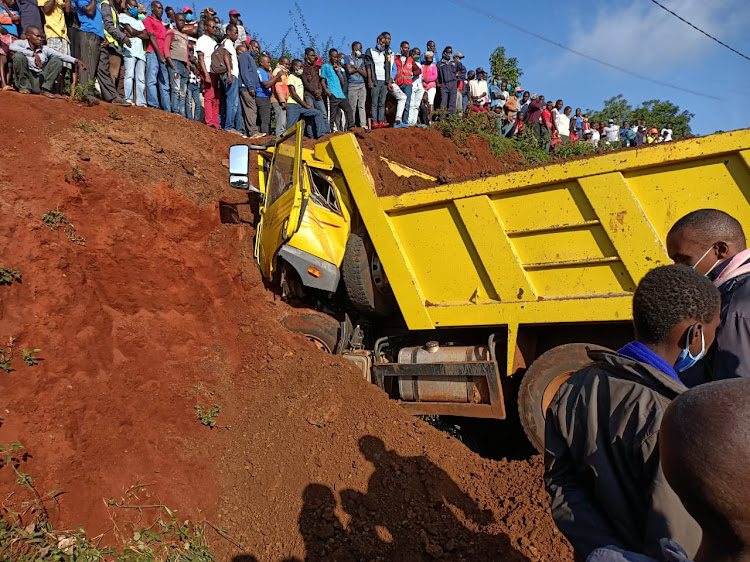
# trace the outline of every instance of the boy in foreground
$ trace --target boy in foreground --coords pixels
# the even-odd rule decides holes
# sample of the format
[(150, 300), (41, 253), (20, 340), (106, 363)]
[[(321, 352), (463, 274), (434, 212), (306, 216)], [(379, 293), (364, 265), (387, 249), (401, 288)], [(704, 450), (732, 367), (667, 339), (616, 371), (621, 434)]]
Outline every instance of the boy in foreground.
[(633, 299), (633, 317), (636, 339), (618, 351), (589, 351), (593, 364), (575, 373), (560, 387), (547, 412), (546, 429), (545, 481), (555, 522), (575, 548), (577, 555), (585, 559), (595, 549), (609, 545), (625, 550), (656, 556), (661, 552), (659, 539), (668, 538), (682, 545), (689, 554), (694, 554), (700, 542), (700, 530), (667, 483), (660, 465), (657, 439), (663, 413), (672, 400), (687, 390), (678, 375), (699, 360), (713, 341), (719, 320), (720, 297), (718, 291), (708, 279), (686, 266), (672, 265), (651, 270), (639, 284)]

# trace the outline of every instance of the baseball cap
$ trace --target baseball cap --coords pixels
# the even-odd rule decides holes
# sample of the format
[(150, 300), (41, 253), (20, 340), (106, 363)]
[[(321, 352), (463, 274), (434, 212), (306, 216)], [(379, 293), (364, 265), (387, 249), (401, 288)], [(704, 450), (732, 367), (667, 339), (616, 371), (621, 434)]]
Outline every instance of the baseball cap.
[(314, 66), (321, 67), (322, 67), (322, 60), (321, 56), (318, 56), (314, 63)]
[(192, 8), (188, 6), (184, 6), (182, 10), (183, 13), (186, 13), (191, 12), (192, 14)]
[(216, 15), (216, 11), (212, 8), (208, 7), (207, 9), (206, 7), (206, 12), (212, 15)]
[(454, 54), (454, 58), (461, 58), (461, 59), (465, 58), (463, 54), (461, 52), (457, 52)]
[(524, 89), (523, 89), (519, 87), (518, 86), (515, 90), (516, 93), (520, 93), (524, 92)]
[(233, 9), (229, 11), (229, 15), (231, 16), (235, 15), (239, 16), (241, 15), (238, 11)]
[(657, 134), (659, 133), (658, 129), (654, 127), (655, 128), (651, 128), (649, 132), (653, 134)]

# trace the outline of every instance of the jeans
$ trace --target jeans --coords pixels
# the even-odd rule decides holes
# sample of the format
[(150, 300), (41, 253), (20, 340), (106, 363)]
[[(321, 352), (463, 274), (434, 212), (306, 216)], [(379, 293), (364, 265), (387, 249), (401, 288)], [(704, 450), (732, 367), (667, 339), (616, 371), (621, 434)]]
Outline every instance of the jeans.
[(452, 115), (456, 113), (457, 83), (453, 82), (441, 87), (441, 109), (448, 109), (450, 114)]
[[(367, 127), (367, 120), (365, 107), (367, 94), (365, 83), (353, 83), (349, 84), (348, 93), (348, 101), (354, 112), (359, 118), (359, 127)], [(355, 121), (349, 124), (350, 128), (355, 126)]]
[(224, 130), (233, 130), (242, 132), (242, 116), (239, 104), (239, 91), (241, 80), (235, 76), (230, 84), (227, 80), (227, 75), (223, 76), (226, 95), (226, 104), (225, 123)]
[(147, 103), (149, 107), (156, 108), (160, 108), (165, 111), (171, 112), (171, 104), (169, 86), (169, 78), (166, 64), (162, 64), (159, 60), (155, 52), (146, 52), (146, 70), (147, 76), (146, 80), (147, 94)]
[(168, 68), (171, 93), (171, 108), (172, 112), (186, 117), (186, 108), (188, 73), (186, 63), (178, 60), (172, 59), (175, 69)]
[[(146, 106), (145, 93), (145, 76), (146, 64), (145, 60), (130, 56), (125, 55), (124, 60), (124, 88), (125, 98), (139, 106)], [(135, 90), (136, 98), (133, 97), (134, 89), (135, 84)]]
[(282, 136), (286, 132), (287, 128), (287, 116), (286, 109), (283, 108), (280, 103), (272, 103), (272, 105), (276, 121), (275, 136)]
[(462, 95), (462, 110), (465, 114), (466, 113), (468, 106), (468, 105), (470, 98), (469, 94), (468, 87), (466, 89), (466, 93)]
[(325, 102), (322, 100), (315, 100), (311, 97), (305, 95), (305, 102), (313, 106), (316, 110), (320, 111), (323, 117), (322, 128), (318, 125), (317, 120), (307, 120), (306, 135), (311, 138), (318, 138), (330, 132), (328, 127), (327, 116), (327, 111)]
[[(307, 109), (295, 103), (289, 103), (287, 106), (287, 128), (291, 128), (298, 122), (301, 117), (305, 119), (309, 125), (312, 120), (314, 123), (314, 129), (317, 131), (323, 131), (326, 127), (326, 122), (325, 115), (317, 109), (313, 108)], [(323, 136), (322, 132), (319, 136)], [(319, 137), (311, 137), (315, 139)]]
[[(201, 109), (200, 88), (199, 84), (188, 83), (188, 99), (186, 99), (186, 116), (190, 119), (197, 121), (201, 121)], [(191, 98), (194, 106), (191, 110), (191, 105), (189, 101), (187, 101)]]
[(385, 81), (375, 80), (373, 89), (371, 91), (371, 114), (373, 125), (377, 122), (378, 123), (385, 122), (385, 108), (388, 86)]

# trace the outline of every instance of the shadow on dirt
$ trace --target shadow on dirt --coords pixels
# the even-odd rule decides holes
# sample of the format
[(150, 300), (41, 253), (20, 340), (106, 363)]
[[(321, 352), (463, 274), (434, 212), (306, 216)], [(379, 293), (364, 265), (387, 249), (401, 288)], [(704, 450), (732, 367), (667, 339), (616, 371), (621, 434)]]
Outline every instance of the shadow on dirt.
[[(508, 536), (487, 533), (486, 528), (494, 522), (493, 512), (483, 509), (454, 482), (448, 474), (424, 456), (403, 457), (385, 447), (383, 441), (373, 436), (363, 436), (359, 442), (360, 452), (376, 468), (369, 480), (366, 493), (346, 489), (337, 494), (327, 485), (309, 484), (303, 492), (303, 506), (298, 519), (299, 529), (305, 544), (305, 561), (406, 560), (431, 560), (442, 557), (452, 560), (493, 560), (524, 561), (529, 560), (513, 548)], [(234, 557), (233, 562), (249, 562), (255, 559), (247, 554)], [(337, 512), (339, 506), (347, 516), (342, 520)], [(300, 562), (301, 558), (293, 557), (284, 562)]]

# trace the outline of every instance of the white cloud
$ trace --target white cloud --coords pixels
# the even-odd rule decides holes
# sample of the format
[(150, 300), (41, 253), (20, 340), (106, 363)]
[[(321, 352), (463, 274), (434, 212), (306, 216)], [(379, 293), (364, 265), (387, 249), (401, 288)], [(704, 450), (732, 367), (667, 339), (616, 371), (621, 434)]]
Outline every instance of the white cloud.
[[(723, 56), (738, 57), (648, 0), (638, 0), (619, 4), (607, 0), (597, 13), (574, 21), (568, 45), (573, 49), (616, 65), (635, 71), (658, 76), (652, 73), (674, 71), (680, 64), (689, 65), (708, 56), (715, 56), (720, 48)], [(726, 0), (722, 2), (702, 0), (659, 0), (662, 4), (698, 27), (731, 45), (733, 37), (738, 38), (750, 22), (750, 11), (746, 0)], [(582, 59), (571, 53), (562, 56), (566, 63)]]

